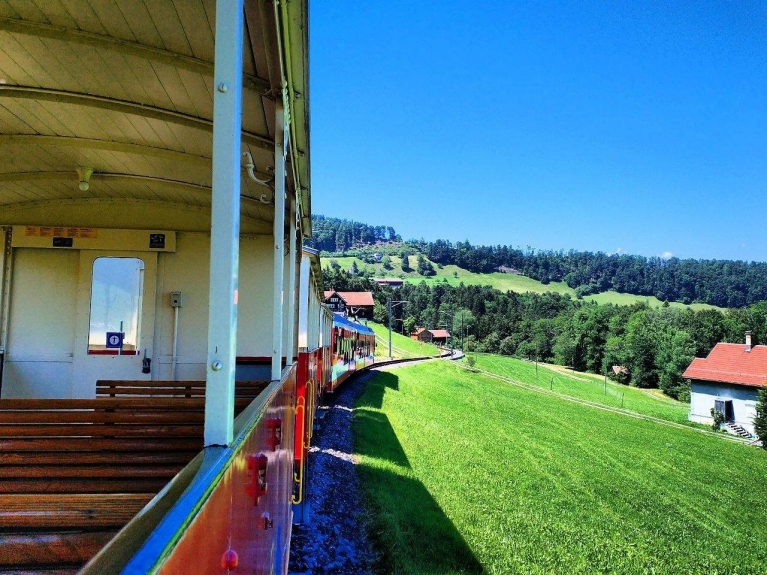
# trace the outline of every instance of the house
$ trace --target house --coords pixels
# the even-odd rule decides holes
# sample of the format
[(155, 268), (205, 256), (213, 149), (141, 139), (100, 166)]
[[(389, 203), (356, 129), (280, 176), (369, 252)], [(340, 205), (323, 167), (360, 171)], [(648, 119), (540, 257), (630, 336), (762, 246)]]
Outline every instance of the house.
[(445, 345), (450, 337), (451, 337), (448, 331), (435, 329), (431, 330), (427, 330), (423, 328), (419, 328), (411, 334), (411, 339), (416, 339), (420, 341), (433, 343), (439, 345)]
[(410, 334), (411, 339), (423, 341), (431, 341), (431, 333), (424, 328), (419, 327), (415, 331)]
[(374, 303), (372, 292), (343, 292), (332, 290), (324, 291), (324, 302), (333, 312), (338, 313), (344, 316), (372, 319), (373, 315)]
[(372, 278), (378, 285), (391, 287), (394, 288), (400, 288), (403, 284), (403, 280), (398, 278)]
[(450, 333), (446, 330), (440, 329), (432, 329), (434, 330), (429, 330), (432, 335), (431, 341), (435, 344), (440, 345), (446, 345), (447, 341), (451, 337)]
[(718, 409), (724, 414), (729, 430), (736, 431), (738, 425), (753, 436), (754, 432), (753, 419), (755, 415), (759, 389), (767, 386), (767, 346), (761, 345), (751, 346), (751, 332), (746, 332), (745, 344), (717, 343), (706, 358), (695, 358), (682, 376), (692, 381), (689, 419), (694, 422), (712, 424), (711, 408)]

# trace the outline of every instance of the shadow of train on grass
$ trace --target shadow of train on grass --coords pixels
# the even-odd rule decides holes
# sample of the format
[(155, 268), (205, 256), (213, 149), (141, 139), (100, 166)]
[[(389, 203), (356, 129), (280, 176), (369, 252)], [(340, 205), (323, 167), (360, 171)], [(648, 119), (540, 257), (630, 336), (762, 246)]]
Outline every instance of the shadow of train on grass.
[[(380, 557), (377, 566), (378, 573), (415, 575), (438, 574), (482, 574), (484, 570), (461, 535), (422, 482), (412, 476), (410, 462), (386, 414), (372, 410), (382, 408), (384, 393), (399, 390), (397, 375), (387, 372), (382, 372), (366, 381), (366, 391), (358, 400), (354, 411), (353, 422), (355, 453), (364, 458), (356, 468), (365, 493), (366, 501), (373, 511), (371, 534)], [(365, 457), (388, 462), (403, 470), (387, 469), (365, 462)]]

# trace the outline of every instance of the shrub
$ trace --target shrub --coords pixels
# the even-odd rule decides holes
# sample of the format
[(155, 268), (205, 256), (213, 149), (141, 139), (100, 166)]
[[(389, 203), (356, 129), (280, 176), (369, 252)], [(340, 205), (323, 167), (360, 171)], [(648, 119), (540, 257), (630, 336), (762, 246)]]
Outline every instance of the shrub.
[(756, 414), (754, 418), (754, 424), (755, 432), (761, 443), (762, 448), (767, 450), (767, 389), (759, 389), (759, 398), (756, 407)]
[(467, 355), (465, 360), (468, 367), (472, 370), (473, 370), (476, 363), (476, 359), (475, 356), (471, 355)]
[(723, 423), (724, 423), (725, 417), (723, 412), (714, 408), (711, 408), (710, 412), (713, 419), (713, 422), (711, 426), (712, 430), (718, 431)]

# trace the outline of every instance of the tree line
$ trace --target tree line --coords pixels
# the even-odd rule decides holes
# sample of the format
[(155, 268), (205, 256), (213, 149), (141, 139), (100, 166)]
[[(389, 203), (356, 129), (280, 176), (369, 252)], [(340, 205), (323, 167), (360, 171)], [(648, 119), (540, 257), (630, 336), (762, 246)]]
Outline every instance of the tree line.
[(379, 286), (365, 277), (352, 275), (340, 269), (325, 269), (324, 280), (327, 289), (373, 292), (375, 301), (374, 320), (388, 324), (386, 297), (409, 302), (394, 309), (392, 320), (396, 330), (408, 334), (418, 326), (429, 328), (445, 327), (454, 335), (454, 343), (468, 350), (502, 354), (570, 366), (577, 370), (603, 374), (628, 385), (649, 388), (658, 387), (671, 397), (689, 401), (689, 383), (681, 375), (694, 357), (705, 357), (717, 342), (742, 342), (745, 330), (752, 330), (755, 343), (767, 342), (767, 302), (760, 302), (740, 309), (695, 311), (689, 308), (664, 307), (652, 308), (645, 302), (627, 306), (589, 302), (552, 292), (542, 294), (503, 292), (488, 286), (451, 286), (446, 283), (429, 286), (424, 282), (404, 285), (396, 290)]
[[(547, 284), (551, 282), (564, 282), (581, 296), (613, 290), (634, 295), (657, 297), (660, 301), (675, 301), (687, 304), (698, 302), (729, 308), (743, 307), (767, 299), (767, 263), (709, 259), (680, 259), (572, 250), (566, 251), (538, 250), (528, 247), (524, 250), (504, 245), (493, 246), (473, 245), (468, 241), (453, 243), (447, 240), (426, 241), (422, 239), (405, 242), (398, 249), (407, 250), (412, 255), (423, 255), (440, 266), (452, 264), (475, 273), (490, 273), (500, 270), (523, 275)], [(343, 219), (313, 215), (314, 238), (310, 245), (325, 252), (341, 253), (381, 243), (402, 242), (401, 238), (391, 226), (373, 226)]]
[(445, 240), (426, 242), (421, 240), (416, 243), (429, 259), (442, 265), (453, 264), (476, 273), (488, 273), (502, 269), (527, 276), (546, 284), (550, 282), (564, 282), (581, 296), (610, 290), (642, 296), (654, 296), (663, 301), (678, 301), (686, 304), (698, 302), (731, 308), (742, 307), (767, 299), (767, 263), (757, 262), (649, 257), (598, 252), (523, 250), (506, 246), (473, 246), (468, 241), (455, 243)]
[(343, 219), (328, 217), (313, 214), (312, 219), (313, 239), (306, 244), (321, 251), (330, 252), (344, 252), (357, 247), (383, 242), (402, 241), (400, 237), (391, 226), (375, 226)]

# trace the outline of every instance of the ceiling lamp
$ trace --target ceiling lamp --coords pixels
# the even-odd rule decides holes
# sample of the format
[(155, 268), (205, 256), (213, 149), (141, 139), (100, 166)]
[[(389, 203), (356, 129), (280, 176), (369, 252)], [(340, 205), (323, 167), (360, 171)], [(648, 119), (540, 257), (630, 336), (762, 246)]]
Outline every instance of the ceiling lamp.
[(88, 168), (78, 167), (77, 171), (79, 178), (79, 189), (84, 192), (89, 190), (90, 185), (89, 180), (93, 172), (93, 168)]

